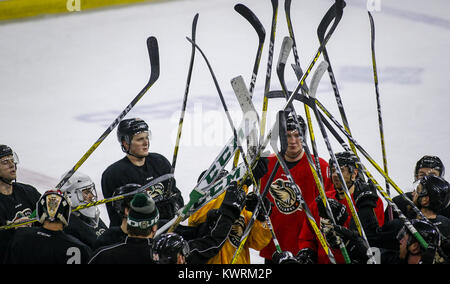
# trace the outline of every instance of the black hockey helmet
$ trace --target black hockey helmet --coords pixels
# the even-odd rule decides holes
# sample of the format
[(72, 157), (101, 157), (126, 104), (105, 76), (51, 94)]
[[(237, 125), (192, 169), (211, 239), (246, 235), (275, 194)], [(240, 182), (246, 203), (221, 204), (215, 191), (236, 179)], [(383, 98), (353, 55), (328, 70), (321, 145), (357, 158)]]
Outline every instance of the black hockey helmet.
[(71, 204), (69, 198), (63, 193), (59, 190), (48, 190), (41, 196), (36, 205), (36, 213), (37, 219), (42, 225), (46, 219), (52, 222), (59, 221), (65, 226), (68, 226), (70, 214), (71, 214)]
[[(297, 124), (293, 115), (289, 115), (286, 120), (286, 127), (287, 131), (292, 131), (297, 129)], [(305, 122), (305, 121), (301, 115), (297, 115), (297, 119), (299, 124), (300, 124), (300, 128), (302, 132), (302, 135), (304, 138), (307, 132), (306, 130), (307, 126)]]
[[(123, 218), (125, 218), (125, 208), (130, 208), (130, 203), (134, 196), (135, 195), (130, 195), (123, 198), (124, 199), (117, 200), (112, 202), (112, 206), (119, 215)], [(118, 188), (114, 191), (113, 196), (118, 196), (130, 193), (137, 190), (142, 186), (138, 184), (127, 184)]]
[(13, 156), (13, 161), (16, 165), (17, 164), (19, 163), (19, 159), (17, 155), (12, 149), (12, 148), (6, 145), (2, 144), (0, 146), (0, 159), (5, 157), (8, 156)]
[(1, 144), (3, 145), (0, 145), (0, 158), (2, 158), (6, 156), (13, 155), (13, 151), (9, 146), (5, 145)]
[(435, 169), (440, 172), (439, 176), (444, 178), (445, 173), (445, 169), (444, 165), (439, 157), (436, 156), (426, 155), (417, 161), (414, 172), (414, 176), (417, 181), (418, 177), (418, 173), (419, 169), (424, 168), (428, 168)]
[(420, 205), (420, 199), (426, 196), (428, 196), (430, 200), (428, 208), (434, 211), (434, 212), (438, 212), (445, 206), (449, 203), (450, 193), (450, 185), (447, 181), (440, 177), (437, 177), (433, 175), (429, 175), (431, 176), (426, 176), (419, 180), (419, 184), (423, 186), (420, 192), (418, 192), (419, 203)]
[[(419, 219), (410, 219), (411, 224), (423, 238), (427, 244), (436, 247), (436, 248), (440, 246), (441, 239), (440, 234), (438, 230), (435, 225), (428, 221), (423, 220)], [(397, 235), (397, 240), (401, 240), (407, 232), (409, 235), (407, 243), (408, 246), (417, 241), (413, 234), (408, 230), (406, 225), (404, 225)], [(424, 248), (421, 249), (424, 250)]]
[(154, 238), (153, 247), (153, 259), (161, 264), (177, 264), (177, 259), (178, 253), (186, 257), (190, 251), (188, 243), (179, 235), (175, 233), (166, 233), (158, 236)]
[(125, 153), (127, 153), (126, 149), (124, 147), (122, 142), (124, 141), (128, 144), (130, 144), (132, 139), (134, 135), (144, 132), (149, 132), (149, 137), (150, 135), (150, 131), (147, 123), (143, 120), (139, 118), (132, 118), (130, 119), (125, 119), (120, 122), (118, 126), (117, 133), (117, 137), (122, 149)]
[[(355, 168), (356, 169), (357, 169), (360, 163), (359, 159), (353, 152), (349, 151), (343, 151), (345, 152), (341, 152), (335, 153), (335, 155), (336, 159), (340, 167), (345, 166), (349, 169), (350, 172), (353, 172)], [(331, 177), (332, 169), (335, 168), (334, 162), (332, 158), (331, 157), (329, 161), (328, 176)], [(359, 174), (361, 172), (358, 172), (358, 176)]]

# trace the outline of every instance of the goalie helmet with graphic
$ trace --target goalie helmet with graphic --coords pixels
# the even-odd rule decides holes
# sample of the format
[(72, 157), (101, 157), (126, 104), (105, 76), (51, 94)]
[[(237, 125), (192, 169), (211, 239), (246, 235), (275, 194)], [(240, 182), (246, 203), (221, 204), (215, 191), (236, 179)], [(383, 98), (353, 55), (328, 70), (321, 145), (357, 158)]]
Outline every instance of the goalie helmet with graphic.
[[(79, 172), (75, 172), (64, 185), (61, 190), (66, 193), (67, 197), (70, 199), (72, 207), (77, 208), (75, 207), (97, 201), (97, 194), (94, 182), (93, 182), (89, 176), (83, 173)], [(91, 207), (79, 210), (79, 212), (85, 216), (93, 219), (98, 220), (100, 212), (96, 206)]]
[(36, 205), (36, 212), (37, 220), (42, 224), (47, 220), (53, 222), (60, 221), (64, 226), (68, 226), (69, 219), (71, 212), (71, 205), (69, 200), (66, 195), (59, 190), (48, 190), (41, 196)]

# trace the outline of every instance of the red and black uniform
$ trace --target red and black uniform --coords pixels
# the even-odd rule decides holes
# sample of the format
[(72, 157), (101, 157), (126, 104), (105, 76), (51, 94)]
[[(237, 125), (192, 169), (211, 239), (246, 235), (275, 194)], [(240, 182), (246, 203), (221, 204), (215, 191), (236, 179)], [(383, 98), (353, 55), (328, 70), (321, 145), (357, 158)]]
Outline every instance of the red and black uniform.
[[(296, 255), (299, 249), (298, 244), (298, 238), (304, 226), (305, 213), (301, 208), (292, 206), (292, 201), (295, 200), (295, 194), (281, 166), (275, 176), (271, 187), (267, 196), (274, 205), (270, 218), (277, 238), (283, 251), (289, 251)], [(292, 163), (287, 162), (291, 174), (294, 180), (299, 187), (303, 197), (308, 206), (312, 203), (319, 194), (310, 166), (305, 154), (299, 161)], [(325, 191), (333, 190), (331, 181), (327, 176), (328, 163), (320, 157), (319, 159), (321, 168), (321, 172), (324, 180)], [(261, 190), (265, 187), (271, 172), (273, 170), (278, 158), (273, 155), (267, 158), (269, 161), (267, 174), (261, 180)], [(265, 248), (261, 250), (260, 256), (270, 260), (275, 250), (273, 240)]]

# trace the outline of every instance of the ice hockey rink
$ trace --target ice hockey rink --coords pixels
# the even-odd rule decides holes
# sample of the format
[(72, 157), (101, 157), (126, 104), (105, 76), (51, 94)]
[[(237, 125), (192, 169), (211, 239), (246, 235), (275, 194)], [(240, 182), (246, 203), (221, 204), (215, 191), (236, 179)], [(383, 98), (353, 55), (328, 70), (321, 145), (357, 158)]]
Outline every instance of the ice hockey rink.
[[(105, 130), (147, 83), (150, 72), (146, 40), (151, 35), (158, 39), (160, 58), (160, 78), (126, 117), (140, 117), (147, 121), (152, 131), (151, 151), (163, 154), (168, 160), (172, 159), (192, 46), (185, 38), (191, 35), (191, 26), (194, 15), (199, 12), (196, 40), (211, 62), (236, 126), (242, 115), (229, 80), (241, 74), (249, 85), (258, 42), (255, 30), (233, 8), (238, 2), (248, 6), (260, 19), (266, 30), (266, 39), (253, 98), (257, 111), (262, 109), (272, 15), (272, 6), (270, 0), (186, 0), (146, 3), (22, 20), (0, 22), (0, 144), (10, 145), (20, 156), (18, 181), (31, 184), (43, 192), (56, 185), (63, 174), (74, 166)], [(446, 165), (450, 162), (449, 140), (450, 102), (448, 91), (450, 32), (449, 1), (389, 0), (371, 1), (368, 6), (366, 0), (348, 0), (343, 17), (327, 47), (353, 137), (357, 140), (379, 165), (383, 167), (370, 46), (370, 28), (367, 8), (372, 9), (376, 30), (375, 43), (380, 95), (389, 175), (403, 191), (411, 191), (415, 162), (425, 154), (438, 155)], [(232, 133), (205, 62), (197, 51), (175, 173), (177, 184), (186, 203), (200, 173), (208, 168)], [(319, 47), (316, 31), (318, 25), (333, 0), (293, 0), (291, 14), (301, 65), (306, 69)], [(100, 182), (103, 169), (123, 156), (114, 130), (78, 170), (91, 176), (96, 184), (98, 195), (102, 198)], [(289, 36), (284, 11), (284, 0), (279, 3), (271, 85), (271, 90), (281, 90), (275, 69), (283, 36)], [(326, 74), (320, 83), (317, 96), (336, 118), (341, 121), (329, 79)], [(267, 127), (273, 126), (275, 112), (283, 106), (283, 99), (270, 100)], [(313, 118), (320, 156), (327, 160), (329, 156), (318, 127)], [(291, 91), (298, 83), (291, 69), (286, 67), (286, 82)], [(362, 162), (384, 187), (384, 180), (363, 157)], [(331, 137), (334, 152), (342, 151), (341, 146)], [(109, 223), (105, 208), (101, 207), (103, 221)], [(303, 105), (296, 102), (298, 114), (304, 114)], [(253, 251), (252, 263), (262, 261)], [(295, 62), (291, 53), (287, 65)], [(390, 186), (392, 197), (398, 194)]]

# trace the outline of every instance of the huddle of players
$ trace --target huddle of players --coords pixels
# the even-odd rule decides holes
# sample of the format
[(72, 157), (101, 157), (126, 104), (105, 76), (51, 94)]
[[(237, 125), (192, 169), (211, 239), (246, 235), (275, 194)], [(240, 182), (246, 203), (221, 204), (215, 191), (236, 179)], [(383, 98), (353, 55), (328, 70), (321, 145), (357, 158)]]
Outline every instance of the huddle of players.
[[(5, 145), (0, 146), (0, 225), (19, 222), (30, 217), (35, 208), (39, 226), (0, 231), (0, 257), (7, 263), (215, 263), (229, 263), (239, 243), (240, 238), (257, 204), (258, 196), (253, 192), (248, 193), (250, 181), (241, 189), (234, 181), (221, 196), (190, 217), (188, 226), (180, 225), (174, 233), (165, 233), (155, 236), (157, 229), (174, 216), (184, 203), (174, 179), (156, 185), (146, 192), (139, 192), (140, 186), (171, 171), (170, 163), (162, 155), (148, 152), (151, 134), (147, 124), (141, 119), (126, 119), (118, 125), (118, 139), (126, 156), (106, 169), (102, 177), (102, 190), (105, 198), (135, 192), (140, 193), (106, 204), (110, 222), (109, 228), (100, 220), (97, 206), (71, 212), (73, 207), (96, 200), (95, 185), (88, 176), (76, 172), (60, 191), (47, 191), (42, 196), (31, 186), (15, 182), (18, 159), (14, 152)], [(405, 195), (411, 202), (400, 195), (392, 199), (429, 246), (424, 249), (396, 213), (385, 209), (374, 185), (364, 180), (358, 158), (351, 152), (336, 153), (337, 161), (371, 247), (377, 247), (381, 255), (381, 263), (447, 263), (450, 230), (449, 211), (449, 184), (444, 179), (445, 167), (437, 156), (425, 156), (417, 162), (415, 170), (415, 190)], [(276, 156), (261, 159), (253, 171), (256, 179), (261, 181), (260, 189), (270, 182), (269, 194), (264, 198), (264, 205), (268, 208), (273, 230), (282, 251), (277, 251), (265, 215), (260, 212), (237, 263), (250, 263), (249, 248), (258, 250), (267, 263), (331, 263), (308, 222), (305, 212), (296, 201), (295, 194), (282, 169), (278, 169), (273, 180), (269, 181), (269, 176), (275, 166)], [(343, 188), (334, 163), (319, 158), (324, 187), (335, 222), (330, 222), (312, 175), (302, 144), (307, 131), (303, 120), (299, 115), (300, 129), (290, 117), (287, 122), (288, 146), (284, 158), (296, 183), (300, 187), (303, 197), (332, 250), (337, 263), (344, 263), (344, 257), (339, 249), (342, 241), (345, 245), (352, 263), (366, 263), (368, 259), (366, 242), (359, 235), (343, 192)], [(417, 217), (417, 209), (427, 218)]]

